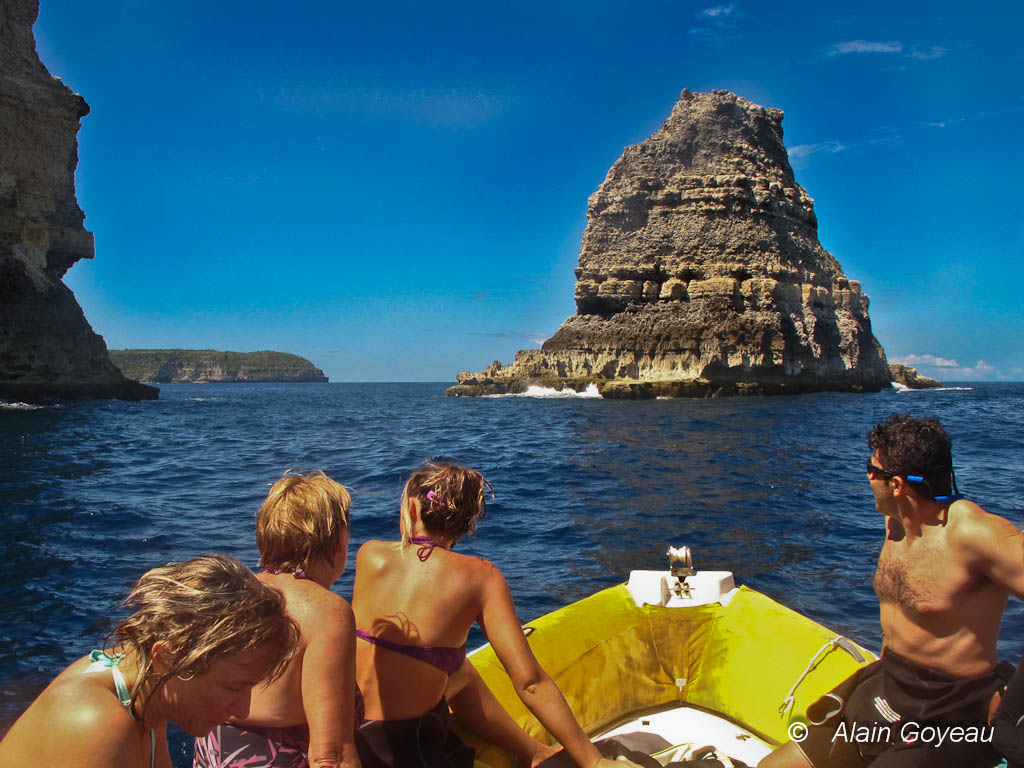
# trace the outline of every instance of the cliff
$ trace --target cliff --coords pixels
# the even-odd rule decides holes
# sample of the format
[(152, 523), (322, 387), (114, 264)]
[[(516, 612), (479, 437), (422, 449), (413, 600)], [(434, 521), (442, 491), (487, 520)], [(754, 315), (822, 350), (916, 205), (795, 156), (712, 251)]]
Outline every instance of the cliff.
[(104, 340), (93, 331), (70, 290), (61, 282), (68, 269), (80, 259), (94, 257), (93, 235), (84, 229), (84, 215), (75, 197), (74, 175), (78, 160), (77, 137), (80, 119), (90, 112), (86, 101), (49, 74), (37, 56), (32, 28), (38, 13), (38, 0), (0, 0), (0, 231), (0, 398), (35, 401), (57, 397), (109, 397), (134, 400), (157, 398), (158, 390), (126, 379), (109, 360)]
[(111, 359), (124, 375), (136, 381), (157, 383), (198, 382), (327, 382), (328, 378), (308, 360), (293, 354), (269, 351), (243, 353), (206, 350), (157, 350), (130, 349), (109, 351)]
[(667, 121), (648, 140), (626, 149), (590, 200), (576, 274), (575, 298), (577, 310), (539, 350), (520, 351), (509, 366), (497, 361), (481, 373), (461, 373), (448, 395), (472, 395), (523, 391), (531, 384), (579, 388), (594, 382), (605, 397), (704, 396), (722, 394), (776, 394), (827, 390), (876, 391), (891, 384), (884, 351), (871, 332), (867, 297), (818, 241), (813, 201), (795, 180), (783, 142), (782, 111), (760, 107), (726, 91), (697, 95), (685, 89)]

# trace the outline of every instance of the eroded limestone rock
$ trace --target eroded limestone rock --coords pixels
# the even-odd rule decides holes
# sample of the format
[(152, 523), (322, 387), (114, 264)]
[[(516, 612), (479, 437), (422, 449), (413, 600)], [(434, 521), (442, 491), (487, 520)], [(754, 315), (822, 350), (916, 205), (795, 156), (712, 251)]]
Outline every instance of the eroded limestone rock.
[(77, 203), (74, 186), (79, 122), (90, 110), (85, 100), (48, 73), (36, 54), (32, 28), (38, 13), (38, 0), (0, 0), (0, 397), (21, 400), (84, 396), (135, 399), (154, 399), (159, 391), (128, 380), (110, 362), (103, 339), (92, 331), (71, 291), (61, 281), (66, 272), (79, 259), (94, 257), (93, 235), (84, 228), (84, 215)]
[(912, 389), (940, 388), (943, 386), (941, 382), (921, 374), (913, 367), (908, 365), (897, 363), (890, 363), (889, 367), (892, 378), (894, 382)]
[(448, 394), (467, 395), (523, 390), (531, 383), (594, 382), (605, 396), (701, 396), (717, 394), (771, 394), (828, 390), (873, 391), (889, 386), (890, 376), (883, 349), (871, 332), (867, 297), (818, 241), (813, 201), (795, 180), (782, 139), (782, 111), (757, 106), (731, 93), (694, 94), (686, 89), (663, 126), (650, 139), (626, 149), (591, 199), (576, 272), (576, 311), (539, 350), (520, 351), (511, 365), (496, 363), (480, 373), (462, 373)]

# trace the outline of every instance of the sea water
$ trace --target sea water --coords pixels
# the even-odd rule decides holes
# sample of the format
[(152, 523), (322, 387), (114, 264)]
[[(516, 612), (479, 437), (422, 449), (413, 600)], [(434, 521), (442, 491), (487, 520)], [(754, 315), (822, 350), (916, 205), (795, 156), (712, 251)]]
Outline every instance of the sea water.
[[(458, 551), (490, 558), (505, 572), (524, 622), (628, 577), (630, 568), (663, 568), (668, 545), (690, 545), (697, 568), (733, 570), (739, 580), (871, 648), (880, 647), (877, 604), (870, 580), (885, 531), (864, 472), (869, 428), (895, 411), (939, 417), (952, 436), (959, 489), (991, 511), (1024, 525), (1024, 384), (967, 384), (940, 390), (697, 400), (624, 401), (541, 391), (525, 396), (468, 399), (443, 397), (444, 384), (165, 384), (158, 401), (138, 403), (94, 401), (43, 407), (0, 405), (0, 734), (64, 665), (100, 644), (123, 610), (118, 603), (147, 568), (211, 551), (226, 552), (257, 566), (253, 517), (268, 488), (286, 469), (321, 469), (353, 489), (351, 562), (360, 543), (371, 538), (397, 539), (399, 498), (404, 480), (425, 458), (448, 457), (478, 469), (493, 483), (495, 495), (476, 537), (459, 543)], [(1012, 599), (998, 647), (1002, 656), (1016, 662), (1024, 648), (1024, 608)], [(175, 765), (188, 765), (187, 739), (172, 738)], [(344, 597), (351, 595), (351, 569), (335, 587)], [(484, 639), (474, 630), (470, 647)]]

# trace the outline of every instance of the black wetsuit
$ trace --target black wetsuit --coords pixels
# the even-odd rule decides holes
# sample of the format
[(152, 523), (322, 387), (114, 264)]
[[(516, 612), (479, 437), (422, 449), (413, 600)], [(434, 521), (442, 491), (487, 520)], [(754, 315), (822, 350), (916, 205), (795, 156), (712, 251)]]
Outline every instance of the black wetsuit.
[[(988, 707), (993, 693), (1002, 683), (995, 671), (973, 678), (955, 678), (917, 664), (885, 648), (881, 659), (861, 669), (807, 709), (807, 718), (812, 725), (804, 742), (795, 742), (815, 768), (948, 768), (989, 768), (999, 760), (992, 743), (992, 731), (987, 722)], [(939, 743), (939, 733), (947, 736)]]
[(993, 742), (997, 750), (1007, 759), (1009, 768), (1024, 768), (1024, 658), (1022, 658), (1014, 676), (1007, 687), (1000, 704), (993, 718), (994, 734)]

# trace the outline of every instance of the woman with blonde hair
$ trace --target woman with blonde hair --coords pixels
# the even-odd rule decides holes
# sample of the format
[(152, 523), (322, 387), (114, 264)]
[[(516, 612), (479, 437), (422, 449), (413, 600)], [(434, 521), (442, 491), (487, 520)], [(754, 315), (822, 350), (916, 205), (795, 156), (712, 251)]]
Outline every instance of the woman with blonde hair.
[(115, 628), (106, 649), (92, 652), (63, 670), (17, 720), (0, 743), (0, 766), (73, 765), (79, 768), (170, 768), (170, 759), (166, 739), (166, 722), (173, 722), (190, 734), (201, 737), (229, 716), (245, 716), (253, 687), (280, 674), (297, 647), (298, 629), (284, 611), (284, 599), (278, 591), (263, 584), (240, 562), (228, 556), (210, 555), (153, 569), (142, 576), (124, 602), (135, 611)]
[(581, 768), (593, 768), (604, 760), (584, 733), (555, 683), (538, 663), (524, 637), (509, 588), (499, 569), (485, 559), (456, 554), (451, 549), (485, 517), (488, 483), (479, 472), (449, 463), (428, 463), (409, 478), (402, 494), (400, 516), (401, 542), (368, 541), (358, 551), (353, 606), (357, 626), (356, 677), (365, 702), (365, 717), (356, 734), (363, 768), (428, 766), (460, 768), (473, 765), (473, 752), (448, 729), (448, 707), (444, 697), (450, 676), (463, 666), (469, 629), (478, 622), (510, 676), (520, 698)]
[(307, 766), (359, 768), (353, 740), (355, 696), (354, 675), (354, 623), (348, 603), (329, 589), (345, 570), (349, 540), (349, 510), (351, 501), (349, 490), (318, 470), (307, 474), (287, 473), (272, 486), (257, 515), (256, 526), (262, 569), (257, 578), (283, 592), (288, 614), (296, 621), (301, 634), (300, 651), (278, 679), (254, 690), (249, 711), (217, 726), (210, 734), (196, 740), (194, 768), (303, 768)]

